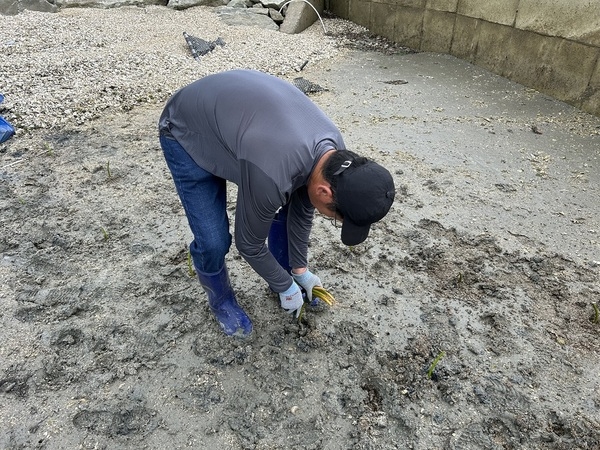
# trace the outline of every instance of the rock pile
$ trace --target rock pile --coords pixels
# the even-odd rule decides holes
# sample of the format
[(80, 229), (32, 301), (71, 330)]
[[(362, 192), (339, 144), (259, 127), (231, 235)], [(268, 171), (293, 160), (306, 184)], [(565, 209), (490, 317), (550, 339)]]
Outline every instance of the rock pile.
[(231, 0), (226, 6), (217, 6), (216, 11), (223, 21), (229, 25), (244, 25), (257, 26), (266, 29), (271, 29), (277, 31), (285, 19), (282, 8), (287, 0), (283, 0), (279, 2), (272, 0)]
[(94, 7), (109, 8), (123, 6), (165, 5), (170, 8), (181, 10), (196, 6), (213, 6), (217, 8), (218, 13), (228, 25), (239, 25), (256, 26), (267, 29), (278, 30), (284, 19), (284, 15), (280, 11), (287, 0), (197, 0), (138, 0), (15, 0), (0, 0), (0, 14), (7, 15), (15, 15), (25, 10), (44, 12), (57, 12), (60, 8), (79, 7)]

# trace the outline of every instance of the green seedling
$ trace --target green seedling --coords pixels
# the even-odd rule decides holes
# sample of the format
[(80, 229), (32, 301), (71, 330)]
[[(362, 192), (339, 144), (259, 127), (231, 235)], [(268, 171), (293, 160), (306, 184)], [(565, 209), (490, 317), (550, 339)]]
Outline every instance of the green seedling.
[(187, 255), (187, 259), (188, 273), (190, 277), (195, 277), (196, 273), (193, 264), (191, 254), (191, 253), (188, 249)]
[(44, 142), (43, 144), (45, 151), (46, 154), (47, 152), (50, 156), (54, 156), (54, 150), (52, 146), (47, 142)]
[(300, 312), (297, 319), (298, 323), (302, 323), (303, 320), (305, 316), (306, 311), (306, 303), (302, 303), (304, 304), (301, 306)]
[(598, 306), (597, 303), (592, 303), (592, 307), (594, 308), (594, 315), (592, 319), (592, 322), (597, 324), (600, 323), (600, 311)]
[(441, 360), (445, 355), (445, 351), (441, 351), (436, 357), (428, 369), (427, 374), (428, 379), (431, 379), (436, 367)]
[(107, 171), (107, 177), (110, 179), (112, 176), (110, 166), (110, 161), (107, 161), (106, 169)]
[(109, 234), (107, 230), (104, 227), (100, 227), (103, 234), (103, 236), (104, 240), (108, 240), (109, 238)]

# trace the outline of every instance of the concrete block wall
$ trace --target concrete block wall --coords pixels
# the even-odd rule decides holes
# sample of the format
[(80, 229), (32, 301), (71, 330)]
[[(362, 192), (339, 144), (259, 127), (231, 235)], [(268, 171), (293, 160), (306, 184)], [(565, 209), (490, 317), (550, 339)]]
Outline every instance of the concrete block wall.
[(473, 0), (329, 0), (329, 9), (336, 15), (364, 26), (377, 34), (416, 50), (452, 54), (524, 85), (538, 90), (600, 117), (600, 0), (495, 0), (491, 1)]

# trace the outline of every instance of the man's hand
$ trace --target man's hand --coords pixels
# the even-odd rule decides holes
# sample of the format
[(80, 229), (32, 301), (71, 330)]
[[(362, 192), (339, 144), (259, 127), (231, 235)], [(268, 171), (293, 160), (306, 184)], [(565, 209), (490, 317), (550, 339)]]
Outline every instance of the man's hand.
[(313, 274), (307, 269), (303, 273), (297, 274), (292, 271), (292, 275), (295, 282), (299, 284), (306, 292), (309, 302), (312, 302), (313, 298), (312, 290), (316, 286), (322, 286), (322, 283), (319, 277)]
[(301, 290), (297, 283), (293, 282), (291, 287), (286, 291), (279, 294), (281, 306), (288, 314), (293, 314), (297, 319), (299, 316), (304, 302)]

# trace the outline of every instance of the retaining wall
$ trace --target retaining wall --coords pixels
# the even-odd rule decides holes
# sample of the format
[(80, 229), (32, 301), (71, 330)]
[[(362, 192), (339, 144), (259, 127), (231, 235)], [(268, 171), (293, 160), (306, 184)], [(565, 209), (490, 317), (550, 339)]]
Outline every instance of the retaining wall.
[(447, 53), (469, 61), (524, 85), (538, 90), (600, 117), (600, 0), (336, 0), (329, 0), (328, 9), (336, 15), (364, 26), (377, 34), (416, 50)]

